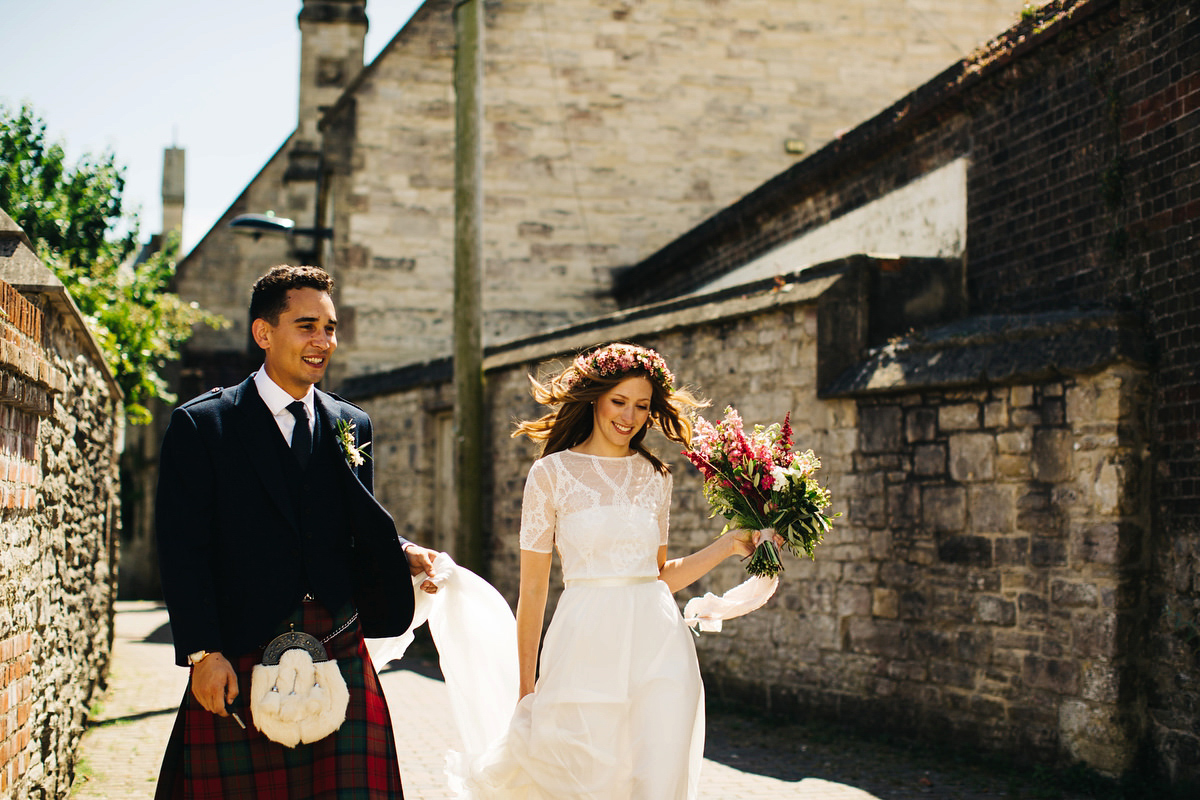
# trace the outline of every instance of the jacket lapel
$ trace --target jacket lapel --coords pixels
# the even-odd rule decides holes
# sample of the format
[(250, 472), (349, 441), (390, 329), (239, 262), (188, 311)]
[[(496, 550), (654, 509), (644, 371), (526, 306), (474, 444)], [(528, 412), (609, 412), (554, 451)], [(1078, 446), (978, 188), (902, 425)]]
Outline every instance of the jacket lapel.
[(244, 444), (249, 460), (262, 481), (269, 496), (293, 528), (299, 530), (296, 513), (278, 457), (280, 433), (278, 426), (259, 394), (251, 376), (234, 389), (232, 401), (238, 413), (233, 415), (237, 423), (236, 438)]
[[(329, 444), (323, 448), (323, 453), (329, 453), (339, 462), (335, 469), (347, 484), (350, 500), (377, 508), (390, 522), (391, 515), (366, 488), (359, 478), (358, 468), (351, 465), (342, 448), (337, 428), (340, 420), (353, 421), (348, 415), (344, 414), (337, 401), (329, 395), (317, 389), (314, 395), (314, 405), (319, 408), (318, 418), (319, 424), (323, 425), (322, 435)], [(352, 434), (355, 446), (361, 446), (357, 427)]]
[[(345, 453), (342, 448), (338, 428), (339, 424), (343, 419), (339, 406), (329, 395), (319, 390), (314, 390), (314, 406), (318, 408), (317, 423), (321, 428), (320, 436), (324, 441), (322, 447), (322, 454), (332, 454), (342, 464), (338, 468), (339, 473), (346, 470), (357, 476), (357, 469), (350, 465)], [(353, 435), (357, 446), (357, 430)]]

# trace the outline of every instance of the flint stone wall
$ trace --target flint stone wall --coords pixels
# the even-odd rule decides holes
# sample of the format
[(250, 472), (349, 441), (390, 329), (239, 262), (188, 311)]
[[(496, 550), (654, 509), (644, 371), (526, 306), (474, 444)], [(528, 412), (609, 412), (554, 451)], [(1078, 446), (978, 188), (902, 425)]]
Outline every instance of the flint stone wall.
[(65, 798), (69, 793), (87, 710), (107, 668), (113, 633), (119, 503), (117, 456), (124, 422), (120, 392), (72, 302), (57, 282), (32, 255), (22, 234), (4, 230), (0, 248), (0, 276), (12, 280), (21, 290), (0, 279), (0, 388), (0, 720), (0, 798)]
[[(829, 396), (817, 382), (823, 350), (833, 349), (854, 306), (825, 303), (851, 271), (797, 278), (775, 289), (680, 302), (609, 317), (580, 329), (491, 351), (486, 361), (488, 414), (486, 517), (490, 529), (491, 579), (514, 605), (518, 593), (520, 501), (536, 446), (509, 437), (514, 421), (542, 413), (529, 396), (527, 376), (558, 368), (579, 348), (608, 340), (631, 339), (661, 351), (681, 380), (711, 398), (710, 420), (732, 403), (749, 424), (777, 422), (790, 410), (797, 446), (817, 451), (840, 518), (813, 561), (789, 559), (777, 594), (765, 608), (697, 641), (709, 695), (742, 699), (757, 707), (853, 722), (864, 720), (925, 738), (1045, 760), (1080, 761), (1113, 773), (1128, 767), (1134, 750), (1136, 710), (1125, 692), (1141, 600), (1131, 579), (1144, 567), (1144, 384), (1140, 366), (1102, 347), (1091, 370), (1059, 375), (1045, 359), (1035, 378), (1020, 371), (999, 382), (931, 370), (878, 391), (844, 380), (839, 396)], [(395, 440), (380, 438), (377, 493), (415, 539), (431, 528), (433, 413), (449, 401), (448, 364), (427, 365), (421, 381), (399, 373), (348, 383), (343, 391), (366, 406), (380, 432), (397, 429)], [(670, 556), (682, 555), (704, 546), (721, 530), (702, 497), (699, 475), (679, 454), (679, 447), (653, 435), (653, 446), (674, 470)], [(730, 560), (678, 597), (680, 603), (705, 591), (723, 592), (743, 579), (740, 565)], [(1059, 325), (1044, 337), (1035, 318), (1026, 349), (1070, 335)], [(976, 341), (965, 333), (940, 348), (946, 358)], [(557, 561), (550, 607), (559, 587)]]

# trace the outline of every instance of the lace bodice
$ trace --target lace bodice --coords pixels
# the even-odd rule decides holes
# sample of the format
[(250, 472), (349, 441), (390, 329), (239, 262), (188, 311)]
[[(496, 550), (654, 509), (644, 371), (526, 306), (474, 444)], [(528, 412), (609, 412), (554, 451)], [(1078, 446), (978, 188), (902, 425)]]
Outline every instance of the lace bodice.
[(566, 580), (624, 577), (653, 577), (658, 575), (657, 551), (667, 540), (672, 477), (657, 472), (648, 460), (640, 455), (621, 458), (592, 456), (563, 450), (537, 460), (530, 469), (524, 492), (520, 538), (521, 549), (549, 553), (557, 544)]

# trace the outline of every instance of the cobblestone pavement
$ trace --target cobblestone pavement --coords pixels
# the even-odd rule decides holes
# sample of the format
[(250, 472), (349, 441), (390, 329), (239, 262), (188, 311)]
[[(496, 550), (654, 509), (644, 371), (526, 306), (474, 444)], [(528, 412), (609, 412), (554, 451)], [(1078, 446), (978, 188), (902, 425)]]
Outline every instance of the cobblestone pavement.
[[(815, 736), (797, 726), (782, 726), (731, 713), (710, 712), (701, 800), (924, 800), (928, 798), (987, 800), (1056, 796), (1064, 800), (1090, 800), (1081, 795), (1049, 795), (1037, 791), (1015, 773), (998, 774), (954, 764), (945, 765), (930, 755), (916, 756), (890, 746), (841, 737)], [(72, 798), (78, 800), (148, 800), (152, 798), (162, 755), (186, 681), (186, 671), (173, 665), (166, 611), (158, 604), (142, 602), (118, 603), (115, 646), (108, 688), (83, 739)], [(407, 800), (450, 800), (442, 772), (445, 751), (457, 746), (457, 736), (446, 708), (445, 688), (431, 659), (416, 656), (384, 669), (381, 677), (397, 726), (396, 733)]]

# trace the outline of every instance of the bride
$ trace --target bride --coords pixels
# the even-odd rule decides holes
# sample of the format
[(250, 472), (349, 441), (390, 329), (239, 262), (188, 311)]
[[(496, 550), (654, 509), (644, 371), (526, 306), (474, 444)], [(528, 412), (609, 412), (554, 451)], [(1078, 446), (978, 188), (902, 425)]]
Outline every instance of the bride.
[[(692, 637), (672, 596), (727, 558), (751, 553), (754, 531), (733, 531), (685, 558), (666, 559), (672, 478), (666, 465), (642, 445), (647, 429), (657, 426), (669, 439), (687, 446), (691, 433), (690, 412), (704, 405), (686, 391), (674, 388), (674, 378), (657, 352), (628, 344), (610, 344), (582, 355), (546, 384), (530, 378), (536, 400), (554, 409), (541, 418), (521, 423), (515, 433), (544, 443), (542, 454), (530, 469), (524, 492), (520, 538), (520, 590), (516, 619), (520, 699), (504, 736), (462, 766), (463, 796), (475, 798), (687, 800), (696, 796), (704, 741), (703, 689)], [(565, 585), (543, 643), (541, 637), (553, 549), (560, 553)]]

